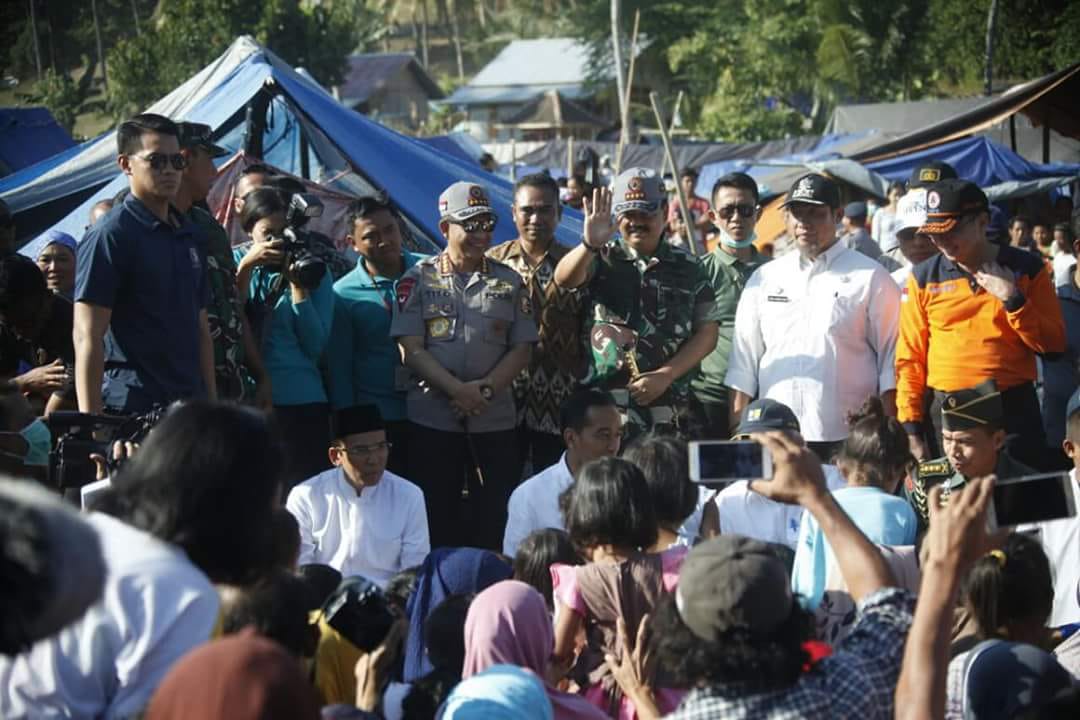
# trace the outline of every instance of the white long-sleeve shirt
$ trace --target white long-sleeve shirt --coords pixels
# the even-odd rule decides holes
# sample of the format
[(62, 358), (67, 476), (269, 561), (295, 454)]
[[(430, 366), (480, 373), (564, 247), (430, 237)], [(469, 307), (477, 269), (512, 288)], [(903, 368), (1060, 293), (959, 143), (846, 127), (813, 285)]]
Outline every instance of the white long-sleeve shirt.
[(299, 564), (319, 563), (334, 567), (345, 576), (360, 575), (383, 587), (392, 576), (404, 569), (422, 564), (430, 549), (428, 525), (423, 493), (418, 486), (386, 470), (377, 484), (358, 493), (345, 477), (343, 469), (334, 467), (294, 487), (287, 498), (286, 507), (297, 520), (301, 537)]
[(513, 491), (508, 504), (508, 518), (504, 536), (503, 553), (511, 558), (515, 555), (519, 544), (531, 533), (536, 530), (549, 528), (564, 529), (565, 525), (558, 503), (559, 497), (574, 481), (564, 452), (559, 461), (526, 480)]
[(812, 442), (843, 440), (848, 434), (846, 417), (869, 397), (895, 389), (894, 358), (899, 319), (900, 290), (882, 266), (838, 242), (812, 261), (805, 260), (795, 251), (760, 267), (749, 279), (738, 304), (732, 350), (725, 385), (753, 397), (770, 398), (788, 405), (799, 419), (803, 438)]

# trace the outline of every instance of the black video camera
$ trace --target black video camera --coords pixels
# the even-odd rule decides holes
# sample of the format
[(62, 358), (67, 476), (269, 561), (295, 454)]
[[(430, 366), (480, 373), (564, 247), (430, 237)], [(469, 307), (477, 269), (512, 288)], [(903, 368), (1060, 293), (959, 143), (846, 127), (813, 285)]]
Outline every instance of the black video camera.
[(46, 420), (57, 443), (49, 455), (47, 479), (50, 486), (58, 489), (79, 488), (96, 480), (96, 467), (89, 456), (96, 453), (105, 457), (111, 474), (115, 473), (124, 460), (113, 460), (111, 449), (115, 441), (141, 442), (156, 423), (165, 415), (166, 407), (156, 407), (145, 414), (128, 416), (96, 415), (64, 411), (53, 412)]
[(326, 273), (326, 263), (312, 251), (313, 237), (302, 229), (310, 218), (322, 216), (323, 206), (316, 196), (308, 194), (298, 193), (292, 196), (286, 212), (286, 226), (279, 238), (283, 241), (282, 249), (285, 256), (282, 271), (289, 279), (308, 291), (312, 291), (318, 287)]
[(358, 576), (345, 578), (323, 606), (323, 616), (329, 625), (362, 652), (369, 653), (380, 645), (386, 637), (396, 619), (395, 615), (380, 588), (368, 579)]

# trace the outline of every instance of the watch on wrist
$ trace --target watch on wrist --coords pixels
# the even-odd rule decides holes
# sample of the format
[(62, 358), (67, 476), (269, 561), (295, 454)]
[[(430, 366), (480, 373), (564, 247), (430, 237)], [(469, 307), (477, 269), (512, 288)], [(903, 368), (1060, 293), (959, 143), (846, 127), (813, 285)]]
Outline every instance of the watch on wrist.
[(480, 392), (483, 398), (488, 401), (492, 400), (494, 396), (494, 390), (492, 386), (488, 384), (482, 384), (480, 387)]

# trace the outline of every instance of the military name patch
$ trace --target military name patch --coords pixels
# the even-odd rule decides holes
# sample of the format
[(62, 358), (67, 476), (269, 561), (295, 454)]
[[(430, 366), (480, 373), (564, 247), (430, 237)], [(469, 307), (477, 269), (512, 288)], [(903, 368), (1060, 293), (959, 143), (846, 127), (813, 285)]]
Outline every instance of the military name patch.
[(787, 303), (791, 301), (787, 296), (779, 295), (767, 295), (767, 302), (776, 302)]

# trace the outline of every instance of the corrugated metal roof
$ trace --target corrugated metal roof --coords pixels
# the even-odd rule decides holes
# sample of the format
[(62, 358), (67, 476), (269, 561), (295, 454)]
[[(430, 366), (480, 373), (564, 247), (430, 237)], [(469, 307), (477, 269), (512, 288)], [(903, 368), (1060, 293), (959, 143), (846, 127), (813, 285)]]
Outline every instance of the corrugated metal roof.
[(459, 88), (443, 102), (455, 105), (498, 105), (518, 103), (527, 103), (545, 92), (552, 90), (558, 91), (564, 98), (577, 99), (587, 96), (583, 86), (579, 84), (555, 86), (549, 85), (481, 87), (472, 87), (468, 85)]
[(350, 55), (347, 60), (348, 69), (344, 83), (339, 88), (340, 97), (347, 105), (354, 105), (365, 102), (409, 65), (419, 82), (427, 91), (431, 99), (443, 98), (443, 92), (430, 77), (411, 53), (369, 53)]

